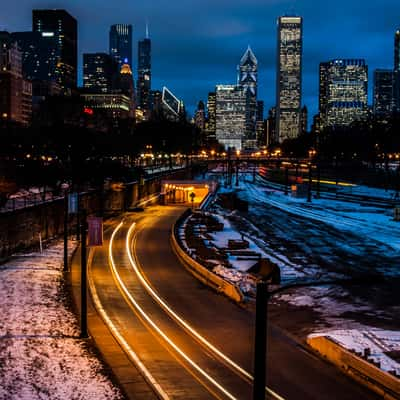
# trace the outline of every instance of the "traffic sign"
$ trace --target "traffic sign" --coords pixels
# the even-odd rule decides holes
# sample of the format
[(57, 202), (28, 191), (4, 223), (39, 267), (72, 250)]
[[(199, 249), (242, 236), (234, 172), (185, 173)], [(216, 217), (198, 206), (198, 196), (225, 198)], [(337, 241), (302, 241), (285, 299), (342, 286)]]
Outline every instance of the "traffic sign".
[(102, 246), (103, 244), (103, 219), (100, 217), (89, 217), (87, 218), (88, 226), (88, 246)]
[(68, 196), (68, 214), (77, 214), (78, 212), (78, 193), (74, 192), (75, 193), (70, 193)]

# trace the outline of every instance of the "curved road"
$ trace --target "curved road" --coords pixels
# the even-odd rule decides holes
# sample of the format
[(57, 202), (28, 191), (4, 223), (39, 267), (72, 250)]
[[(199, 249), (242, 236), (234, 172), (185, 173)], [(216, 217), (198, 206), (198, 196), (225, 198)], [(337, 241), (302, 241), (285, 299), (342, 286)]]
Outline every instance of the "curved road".
[[(96, 249), (91, 265), (91, 275), (103, 307), (130, 346), (170, 398), (183, 399), (233, 398), (251, 399), (251, 383), (243, 375), (228, 367), (227, 363), (204, 346), (164, 311), (160, 304), (152, 298), (139, 278), (143, 274), (156, 294), (169, 305), (171, 309), (181, 317), (214, 346), (248, 372), (252, 372), (254, 328), (254, 311), (240, 307), (202, 285), (186, 271), (170, 246), (170, 228), (184, 209), (177, 207), (158, 206), (147, 209), (143, 214), (127, 215), (124, 222), (114, 234), (111, 251), (113, 259), (109, 258), (108, 247)], [(353, 382), (334, 367), (308, 352), (278, 329), (270, 326), (268, 348), (268, 385), (284, 399), (375, 399), (379, 397)], [(135, 273), (132, 265), (137, 265), (140, 273)], [(135, 260), (129, 259), (131, 249)], [(129, 230), (134, 220), (137, 224)]]

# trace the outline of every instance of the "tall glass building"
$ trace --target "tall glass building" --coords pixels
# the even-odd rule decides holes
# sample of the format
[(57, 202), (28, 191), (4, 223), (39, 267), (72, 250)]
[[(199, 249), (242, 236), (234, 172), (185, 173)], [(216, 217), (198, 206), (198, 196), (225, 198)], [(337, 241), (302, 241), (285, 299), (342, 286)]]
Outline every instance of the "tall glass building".
[(53, 66), (53, 60), (49, 59), (49, 66), (42, 62), (41, 68), (48, 71), (48, 80), (55, 80), (61, 87), (64, 93), (68, 93), (77, 86), (77, 20), (66, 11), (58, 9), (50, 10), (33, 10), (32, 14), (33, 26), (33, 32), (39, 32), (43, 39), (49, 39), (49, 43), (39, 46), (40, 51), (45, 53), (40, 57), (43, 61), (49, 53), (49, 46), (55, 45), (54, 53), (56, 61)]
[(258, 74), (258, 62), (253, 52), (249, 46), (240, 61), (238, 68), (238, 84), (241, 86), (248, 97), (246, 111), (246, 134), (244, 140), (244, 147), (248, 148), (252, 148), (256, 147), (256, 126), (257, 104)]
[(129, 64), (132, 70), (133, 63), (132, 54), (132, 25), (124, 24), (115, 24), (110, 27), (109, 38), (109, 53), (111, 57), (115, 60), (120, 68), (124, 64)]
[(286, 16), (278, 18), (278, 41), (277, 64), (277, 78), (276, 123), (277, 125), (276, 130), (277, 138), (280, 143), (286, 139), (295, 138), (299, 136), (300, 132), (302, 81), (302, 30), (303, 22), (301, 17), (291, 16)]
[(239, 85), (216, 85), (216, 139), (227, 148), (234, 148), (241, 151), (246, 132), (246, 111), (248, 95), (244, 89)]
[(350, 124), (355, 121), (367, 118), (368, 108), (367, 100), (368, 98), (368, 68), (364, 59), (336, 59), (320, 64), (320, 77), (319, 110), (322, 129), (326, 127), (345, 126)]
[(143, 110), (145, 115), (150, 113), (151, 106), (151, 100), (150, 96), (151, 88), (151, 39), (147, 37), (138, 43), (138, 66), (137, 89), (137, 105)]
[(110, 93), (113, 85), (113, 77), (115, 73), (115, 61), (111, 57), (111, 56), (105, 53), (83, 53), (83, 84), (84, 88), (93, 93)]

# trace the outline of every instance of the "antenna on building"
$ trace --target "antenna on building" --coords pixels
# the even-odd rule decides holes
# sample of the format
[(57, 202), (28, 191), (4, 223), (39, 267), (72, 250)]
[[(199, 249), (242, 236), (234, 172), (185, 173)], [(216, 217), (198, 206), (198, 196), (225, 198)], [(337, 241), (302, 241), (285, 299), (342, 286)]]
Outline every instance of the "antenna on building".
[(149, 39), (149, 24), (147, 19), (146, 22), (146, 39)]

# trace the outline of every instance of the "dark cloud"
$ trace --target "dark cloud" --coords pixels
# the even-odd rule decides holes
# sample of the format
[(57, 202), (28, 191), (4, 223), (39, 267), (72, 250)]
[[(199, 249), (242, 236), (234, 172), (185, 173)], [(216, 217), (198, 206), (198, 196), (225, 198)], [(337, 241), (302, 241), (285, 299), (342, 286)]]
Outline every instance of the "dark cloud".
[(400, 26), (400, 3), (396, 0), (336, 0), (331, 2), (310, 0), (186, 0), (179, 1), (163, 0), (142, 1), (136, 0), (121, 0), (117, 2), (102, 0), (55, 0), (51, 1), (33, 0), (21, 0), (2, 4), (2, 14), (0, 18), (0, 29), (23, 30), (31, 26), (31, 8), (65, 8), (79, 20), (79, 51), (108, 51), (108, 27), (114, 23), (133, 23), (135, 42), (144, 36), (145, 20), (149, 21), (153, 47), (153, 74), (155, 87), (167, 86), (186, 102), (189, 109), (193, 109), (199, 99), (204, 99), (217, 83), (234, 83), (236, 79), (236, 67), (247, 45), (251, 45), (259, 61), (260, 97), (265, 100), (267, 108), (275, 103), (276, 29), (276, 19), (279, 15), (296, 14), (304, 16), (303, 98), (312, 115), (318, 109), (318, 66), (320, 62), (334, 58), (366, 58), (370, 72), (370, 93), (372, 88), (372, 73), (375, 68), (387, 68), (393, 65), (393, 35), (396, 28)]

